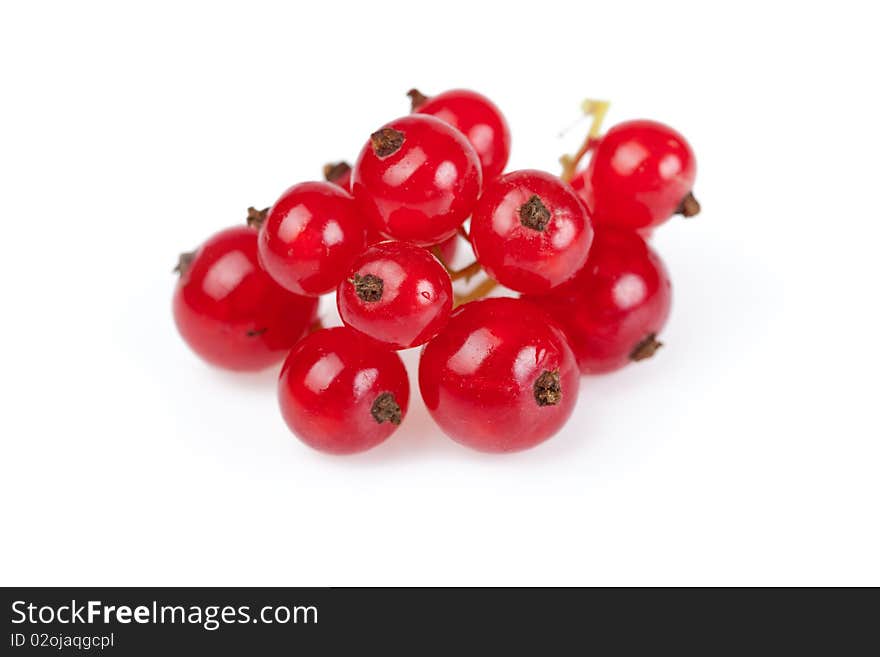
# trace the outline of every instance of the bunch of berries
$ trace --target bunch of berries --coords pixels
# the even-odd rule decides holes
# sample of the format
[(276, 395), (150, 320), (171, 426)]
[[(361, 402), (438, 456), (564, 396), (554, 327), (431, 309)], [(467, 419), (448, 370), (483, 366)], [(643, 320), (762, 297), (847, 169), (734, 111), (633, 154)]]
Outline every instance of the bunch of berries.
[[(568, 419), (578, 398), (580, 375), (608, 372), (653, 355), (672, 303), (670, 280), (662, 261), (646, 242), (654, 228), (677, 213), (692, 217), (700, 208), (691, 192), (695, 177), (695, 158), (685, 138), (664, 124), (644, 120), (621, 123), (599, 134), (607, 103), (587, 100), (583, 109), (594, 121), (578, 153), (562, 158), (562, 177), (531, 169), (503, 173), (510, 152), (510, 131), (497, 106), (479, 93), (459, 89), (428, 97), (412, 90), (412, 114), (389, 122), (371, 134), (352, 167), (344, 163), (325, 166), (325, 181), (300, 183), (286, 190), (270, 209), (249, 211), (246, 225), (225, 229), (180, 258), (173, 307), (177, 328), (190, 347), (209, 363), (232, 370), (258, 370), (284, 359), (277, 390), (282, 414), (293, 433), (317, 450), (339, 454), (361, 452), (387, 440), (405, 418), (411, 392), (407, 373), (397, 351), (422, 346), (417, 382), (425, 404), (442, 431), (458, 442), (486, 452), (511, 452), (531, 447), (554, 435)], [(317, 318), (318, 297), (333, 293), (344, 326), (324, 328)], [(477, 260), (462, 269), (449, 268), (460, 244), (470, 245)], [(455, 293), (453, 282), (470, 278), (483, 270), (488, 278), (468, 292)], [(499, 285), (519, 295), (482, 299)]]

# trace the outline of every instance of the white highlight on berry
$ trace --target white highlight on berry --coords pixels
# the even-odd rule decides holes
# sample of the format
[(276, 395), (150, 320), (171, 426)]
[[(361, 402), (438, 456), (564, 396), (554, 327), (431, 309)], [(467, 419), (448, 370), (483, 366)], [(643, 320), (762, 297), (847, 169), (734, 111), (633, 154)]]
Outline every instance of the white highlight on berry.
[(474, 147), (477, 152), (481, 154), (486, 153), (492, 146), (494, 138), (494, 132), (492, 128), (485, 124), (476, 124), (468, 132), (468, 139)]
[(442, 162), (437, 168), (435, 174), (434, 179), (435, 185), (441, 189), (451, 189), (458, 177), (458, 172), (457, 168), (453, 162), (447, 160)]
[(682, 163), (679, 157), (674, 153), (667, 153), (661, 160), (658, 166), (658, 169), (661, 177), (665, 179), (671, 179), (677, 176), (682, 171)]
[(353, 392), (356, 399), (361, 399), (366, 393), (370, 392), (378, 377), (379, 373), (378, 369), (374, 368), (359, 370), (355, 376), (353, 382)]
[(650, 156), (650, 152), (641, 144), (629, 142), (622, 145), (614, 151), (611, 164), (614, 169), (619, 173), (625, 175), (630, 175)]
[(303, 230), (312, 217), (310, 210), (305, 205), (301, 204), (292, 208), (283, 219), (278, 229), (278, 237), (286, 243), (292, 242)]
[(465, 342), (449, 360), (448, 368), (461, 376), (468, 376), (474, 374), (479, 368), (485, 359), (489, 357), (494, 348), (500, 344), (501, 340), (485, 327), (477, 330), (470, 334)]
[(338, 355), (333, 352), (324, 356), (314, 363), (304, 377), (304, 385), (310, 390), (316, 393), (322, 392), (327, 389), (344, 369), (345, 365)]
[(211, 267), (204, 278), (203, 289), (211, 298), (219, 301), (226, 297), (232, 290), (236, 288), (245, 277), (255, 270), (250, 260), (241, 251), (232, 251), (219, 258)]
[(427, 155), (423, 149), (419, 147), (414, 147), (399, 161), (387, 167), (382, 176), (383, 182), (388, 185), (394, 187), (398, 187), (404, 184), (427, 160)]
[(551, 244), (557, 249), (563, 249), (569, 246), (574, 240), (576, 236), (576, 230), (573, 222), (567, 217), (563, 218), (559, 217), (557, 211), (556, 215), (553, 219), (553, 224), (554, 230), (551, 239)]
[(531, 377), (535, 369), (537, 362), (537, 351), (535, 346), (529, 345), (520, 350), (513, 364), (513, 374), (517, 381), (524, 381)]
[(644, 300), (647, 292), (644, 281), (639, 277), (633, 274), (624, 274), (614, 285), (612, 293), (616, 303), (620, 308), (627, 309), (636, 306)]
[(342, 242), (344, 239), (343, 231), (336, 220), (330, 220), (325, 225), (323, 232), (323, 240), (326, 246), (333, 246)]

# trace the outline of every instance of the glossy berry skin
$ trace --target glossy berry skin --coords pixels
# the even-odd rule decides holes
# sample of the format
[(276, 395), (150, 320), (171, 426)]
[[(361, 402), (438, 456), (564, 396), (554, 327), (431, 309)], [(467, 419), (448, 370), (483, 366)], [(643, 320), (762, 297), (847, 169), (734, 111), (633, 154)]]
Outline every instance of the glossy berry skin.
[(270, 210), (260, 229), (259, 240), (260, 262), (269, 274), (283, 287), (298, 294), (317, 296), (334, 290), (355, 258), (365, 248), (366, 224), (358, 212), (352, 196), (338, 186), (328, 182), (306, 182), (289, 187)]
[(256, 371), (278, 362), (304, 334), (316, 317), (317, 299), (299, 296), (282, 289), (259, 267), (257, 255), (257, 231), (243, 225), (225, 230), (209, 238), (195, 253), (182, 255), (179, 267), (180, 275), (173, 296), (173, 315), (179, 332), (191, 349), (209, 363), (226, 369), (240, 371)]
[(656, 337), (667, 321), (671, 304), (671, 286), (669, 274), (660, 258), (639, 235), (632, 231), (598, 227), (587, 263), (572, 281), (544, 296), (527, 298), (547, 311), (565, 330), (582, 372), (589, 374), (603, 373), (618, 369), (632, 361), (651, 356), (658, 346)]
[(433, 255), (424, 249), (404, 242), (386, 241), (371, 246), (357, 259), (345, 279), (337, 288), (337, 308), (344, 324), (392, 349), (404, 349), (421, 345), (433, 337), (445, 324), (452, 310), (453, 293), (451, 280), (447, 271)]
[(362, 212), (372, 223), (375, 229), (387, 237), (426, 246), (437, 244), (453, 236), (474, 208), (481, 189), (482, 177), (478, 156), (471, 145), (460, 132), (438, 119), (429, 115), (414, 114), (391, 122), (372, 135), (360, 154), (353, 171), (352, 190)]
[(696, 174), (696, 162), (692, 149), (682, 135), (666, 125), (654, 121), (639, 120), (621, 123), (610, 129), (597, 145), (587, 168), (574, 179), (573, 185), (581, 190), (583, 198), (592, 212), (594, 224), (639, 229), (659, 225), (680, 210), (693, 187)]
[[(439, 244), (425, 248), (432, 252), (436, 248), (443, 263), (451, 264), (458, 252), (459, 240), (458, 233)], [(367, 231), (367, 237), (366, 242), (367, 246), (371, 246), (380, 242), (388, 241), (388, 239), (373, 229)]]
[(403, 363), (398, 355), (342, 326), (318, 331), (306, 337), (295, 346), (284, 363), (279, 380), (278, 396), (282, 414), (289, 427), (303, 442), (317, 450), (334, 454), (350, 454), (365, 451), (383, 442), (396, 430), (406, 413), (409, 397), (409, 382)]
[(504, 117), (498, 108), (486, 97), (476, 92), (457, 88), (425, 99), (415, 91), (410, 92), (413, 102), (415, 112), (432, 115), (455, 127), (465, 136), (477, 152), (481, 164), (484, 182), (492, 181), (501, 174), (509, 158), (511, 141), (510, 130)]
[(484, 452), (511, 452), (533, 447), (559, 431), (570, 416), (578, 397), (579, 375), (576, 360), (563, 334), (546, 314), (535, 306), (519, 299), (497, 298), (468, 303), (455, 310), (448, 324), (423, 350), (419, 368), (419, 382), (422, 396), (429, 411), (442, 430), (459, 443)]
[[(328, 181), (348, 191), (351, 187), (351, 168), (345, 161), (325, 166), (325, 176)], [(459, 240), (457, 234), (440, 243), (426, 248), (430, 250), (437, 249), (442, 262), (448, 264), (452, 263), (458, 251)], [(369, 224), (367, 228), (366, 246), (369, 246), (388, 239)]]
[[(576, 176), (571, 183), (572, 187), (585, 203), (589, 197), (589, 193), (586, 187), (587, 184), (583, 175), (582, 174)], [(655, 226), (650, 226), (648, 227), (636, 229), (636, 232), (646, 241), (650, 241), (656, 228)]]
[(592, 241), (593, 231), (588, 211), (568, 184), (548, 173), (532, 170), (522, 170), (506, 174), (488, 185), (472, 217), (470, 235), (477, 258), (489, 275), (505, 286), (521, 292), (542, 293), (570, 279), (584, 264)]

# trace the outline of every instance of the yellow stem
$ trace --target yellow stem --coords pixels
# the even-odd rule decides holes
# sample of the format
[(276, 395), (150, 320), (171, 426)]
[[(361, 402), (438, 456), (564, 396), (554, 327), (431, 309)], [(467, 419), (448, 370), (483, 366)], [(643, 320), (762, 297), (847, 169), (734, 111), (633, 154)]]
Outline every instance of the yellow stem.
[(609, 108), (611, 102), (591, 99), (587, 99), (582, 102), (582, 110), (585, 115), (593, 117), (588, 133), (581, 146), (573, 156), (565, 155), (559, 158), (563, 168), (561, 178), (569, 183), (573, 179), (580, 161), (597, 143), (601, 130), (601, 126)]
[(455, 296), (454, 308), (467, 303), (482, 298), (491, 292), (498, 285), (497, 281), (488, 278), (469, 292), (464, 294)]
[(464, 279), (468, 282), (471, 278), (482, 270), (481, 264), (477, 261), (476, 261), (458, 270), (449, 270), (450, 278), (454, 281)]
[(442, 253), (439, 247), (435, 245), (431, 248), (431, 252), (443, 266), (447, 271), (451, 271), (448, 265), (443, 258)]

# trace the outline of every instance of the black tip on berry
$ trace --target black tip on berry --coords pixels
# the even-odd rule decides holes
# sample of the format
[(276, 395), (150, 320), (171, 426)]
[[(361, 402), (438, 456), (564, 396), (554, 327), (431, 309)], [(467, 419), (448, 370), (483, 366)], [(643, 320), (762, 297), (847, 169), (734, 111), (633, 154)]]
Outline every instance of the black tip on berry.
[(700, 213), (701, 209), (700, 204), (694, 196), (692, 192), (689, 192), (682, 201), (677, 211), (677, 213), (687, 218), (693, 217)]
[(417, 89), (413, 88), (408, 91), (406, 95), (410, 98), (411, 104), (411, 111), (415, 112), (417, 110), (428, 100), (428, 97), (423, 94)]
[(534, 384), (534, 397), (539, 406), (550, 406), (558, 404), (562, 397), (560, 378), (558, 370), (550, 371), (545, 370), (537, 379)]
[(378, 302), (382, 297), (384, 286), (384, 281), (380, 278), (372, 274), (367, 274), (363, 277), (355, 272), (354, 276), (347, 281), (354, 286), (355, 292), (360, 299), (365, 302)]
[(329, 163), (324, 166), (323, 171), (325, 180), (329, 182), (334, 183), (340, 179), (351, 171), (351, 165), (343, 160), (335, 163)]
[(520, 220), (521, 224), (531, 229), (538, 231), (544, 231), (551, 218), (551, 214), (538, 195), (532, 195), (525, 204), (520, 207), (519, 212)]
[(379, 130), (371, 134), (370, 139), (372, 149), (376, 156), (380, 158), (384, 158), (389, 156), (398, 151), (404, 143), (404, 133), (387, 127)]
[(262, 335), (267, 332), (268, 328), (266, 327), (257, 329), (249, 330), (245, 333), (247, 337), (257, 337)]
[(183, 276), (189, 268), (196, 256), (196, 251), (180, 253), (177, 265), (173, 268), (173, 273), (177, 273), (179, 276)]
[(402, 418), (402, 413), (401, 409), (392, 393), (386, 392), (378, 396), (372, 405), (371, 410), (371, 415), (378, 424), (388, 421), (395, 425), (400, 425)]
[(253, 207), (248, 207), (246, 222), (249, 227), (259, 230), (266, 219), (270, 208), (265, 208), (262, 210), (258, 210)]
[(632, 361), (636, 362), (647, 359), (653, 356), (657, 350), (661, 348), (664, 345), (656, 339), (656, 333), (651, 333), (638, 343), (632, 351), (629, 356)]

